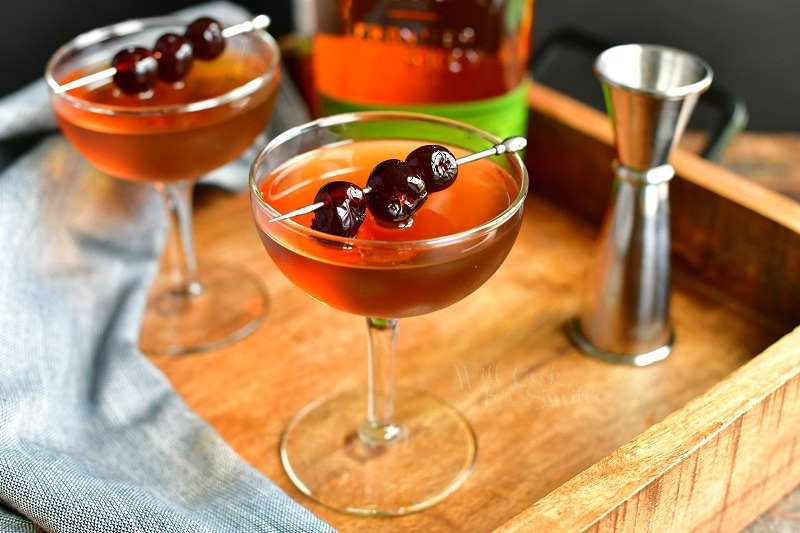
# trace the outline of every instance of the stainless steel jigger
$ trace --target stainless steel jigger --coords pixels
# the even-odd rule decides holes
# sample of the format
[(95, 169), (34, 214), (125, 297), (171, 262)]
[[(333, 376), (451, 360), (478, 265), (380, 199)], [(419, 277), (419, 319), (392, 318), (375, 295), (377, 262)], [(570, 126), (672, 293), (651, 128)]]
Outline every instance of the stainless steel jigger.
[(675, 171), (667, 162), (672, 149), (682, 134), (699, 96), (711, 83), (712, 71), (704, 61), (686, 52), (657, 45), (628, 44), (610, 48), (599, 55), (593, 67), (602, 84), (607, 108), (614, 129), (618, 156), (611, 206), (606, 216), (581, 315), (569, 324), (568, 331), (573, 342), (585, 353), (611, 362), (645, 366), (668, 357), (674, 342), (674, 334), (669, 321), (670, 260), (669, 183)]

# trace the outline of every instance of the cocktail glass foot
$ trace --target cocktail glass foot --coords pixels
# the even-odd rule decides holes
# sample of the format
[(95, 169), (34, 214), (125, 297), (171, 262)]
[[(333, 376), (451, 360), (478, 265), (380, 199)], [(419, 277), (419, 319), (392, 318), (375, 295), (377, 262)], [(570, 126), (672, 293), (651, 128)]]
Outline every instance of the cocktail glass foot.
[(394, 418), (390, 427), (378, 427), (365, 423), (364, 415), (368, 400), (368, 389), (356, 389), (319, 399), (303, 408), (291, 421), (283, 434), (280, 447), (280, 456), (285, 470), (296, 486), (309, 497), (331, 508), (355, 514), (393, 516), (416, 512), (436, 504), (459, 487), (467, 477), (476, 462), (477, 446), (475, 434), (470, 425), (457, 410), (445, 402), (427, 393), (400, 387), (394, 391)]
[(200, 265), (197, 280), (185, 285), (176, 286), (167, 279), (158, 279), (151, 291), (143, 322), (139, 344), (141, 350), (150, 355), (179, 355), (214, 350), (246, 337), (258, 327), (265, 318), (268, 308), (268, 298), (260, 281), (245, 270), (224, 265)]

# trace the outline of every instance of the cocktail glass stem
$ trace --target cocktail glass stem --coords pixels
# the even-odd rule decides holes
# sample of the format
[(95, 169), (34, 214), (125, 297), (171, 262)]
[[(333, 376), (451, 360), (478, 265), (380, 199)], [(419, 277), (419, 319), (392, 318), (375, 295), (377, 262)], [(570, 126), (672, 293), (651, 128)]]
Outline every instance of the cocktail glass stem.
[(398, 319), (366, 318), (368, 334), (368, 377), (367, 414), (366, 418), (359, 427), (359, 435), (365, 442), (375, 445), (386, 445), (402, 437), (403, 433), (402, 427), (394, 422), (394, 408), (395, 386), (394, 387), (396, 345), (398, 333)]
[(198, 279), (197, 264), (194, 248), (193, 217), (192, 200), (195, 182), (194, 180), (182, 180), (168, 183), (161, 183), (157, 185), (163, 197), (170, 215), (172, 232), (174, 232), (176, 245), (174, 265), (178, 282), (171, 290), (174, 295), (187, 297), (199, 295), (204, 290)]

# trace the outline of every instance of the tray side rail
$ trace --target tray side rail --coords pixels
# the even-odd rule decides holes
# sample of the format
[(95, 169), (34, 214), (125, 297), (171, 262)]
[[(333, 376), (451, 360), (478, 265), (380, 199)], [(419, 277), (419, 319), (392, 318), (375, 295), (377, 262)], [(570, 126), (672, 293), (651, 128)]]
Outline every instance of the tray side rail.
[(798, 328), (702, 395), (541, 499), (497, 530), (502, 532), (521, 531), (736, 531), (744, 527), (800, 483), (800, 332)]

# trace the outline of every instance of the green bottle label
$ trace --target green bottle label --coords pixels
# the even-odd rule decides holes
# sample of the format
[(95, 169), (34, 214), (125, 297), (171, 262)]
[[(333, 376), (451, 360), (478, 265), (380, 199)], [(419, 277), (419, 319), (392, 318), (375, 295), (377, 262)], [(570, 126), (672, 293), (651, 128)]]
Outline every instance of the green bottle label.
[(422, 113), (449, 118), (469, 124), (503, 138), (519, 135), (524, 136), (527, 130), (528, 108), (527, 103), (528, 81), (526, 80), (510, 92), (500, 96), (487, 99), (449, 104), (401, 106), (371, 105), (355, 103), (320, 95), (321, 110), (323, 115), (362, 111), (384, 110), (388, 109)]

